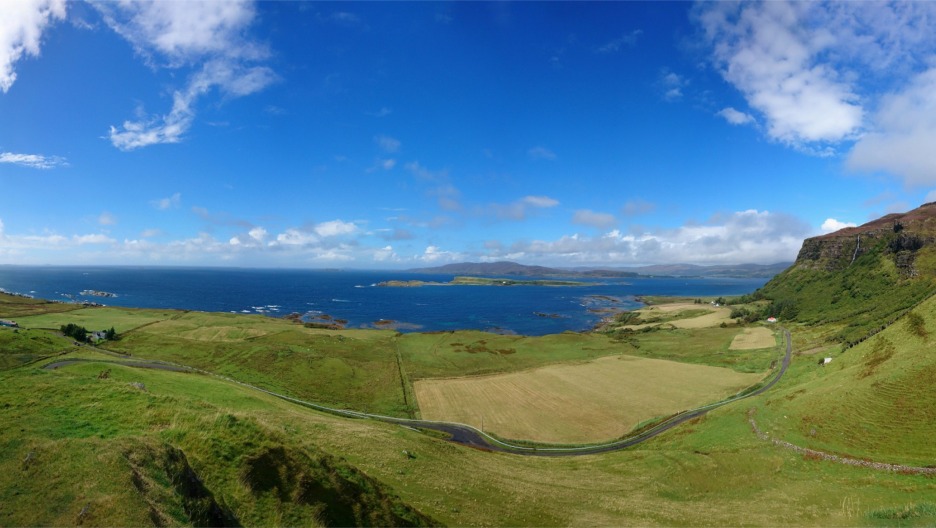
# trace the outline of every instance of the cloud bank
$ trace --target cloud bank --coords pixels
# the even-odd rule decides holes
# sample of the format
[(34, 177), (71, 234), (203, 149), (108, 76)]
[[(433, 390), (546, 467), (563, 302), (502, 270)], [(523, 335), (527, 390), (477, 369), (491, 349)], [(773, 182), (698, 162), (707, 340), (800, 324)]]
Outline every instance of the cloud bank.
[[(693, 14), (716, 70), (743, 95), (750, 108), (761, 117), (768, 138), (807, 153), (824, 156), (846, 152), (846, 167), (856, 171), (880, 171), (900, 177), (909, 185), (928, 185), (936, 183), (936, 158), (928, 156), (927, 149), (936, 139), (936, 65), (932, 51), (936, 46), (936, 2), (797, 2), (775, 1), (738, 3), (710, 2), (697, 4)], [(735, 125), (753, 123), (754, 116), (729, 106), (716, 114)]]
[(15, 64), (25, 56), (39, 57), (40, 53), (42, 32), (55, 21), (64, 19), (66, 15), (66, 0), (14, 0), (4, 2), (0, 19), (0, 90), (7, 93), (16, 80)]
[(196, 113), (196, 104), (200, 98), (216, 90), (224, 97), (231, 98), (249, 95), (265, 88), (277, 80), (277, 76), (269, 67), (257, 64), (270, 55), (266, 47), (244, 36), (257, 15), (253, 3), (242, 0), (220, 2), (145, 2), (95, 3), (109, 27), (125, 38), (152, 67), (173, 69), (194, 68), (185, 87), (174, 91), (172, 107), (168, 113), (126, 121), (120, 126), (110, 126), (109, 139), (117, 149), (128, 151), (156, 144), (180, 142), (193, 123)]

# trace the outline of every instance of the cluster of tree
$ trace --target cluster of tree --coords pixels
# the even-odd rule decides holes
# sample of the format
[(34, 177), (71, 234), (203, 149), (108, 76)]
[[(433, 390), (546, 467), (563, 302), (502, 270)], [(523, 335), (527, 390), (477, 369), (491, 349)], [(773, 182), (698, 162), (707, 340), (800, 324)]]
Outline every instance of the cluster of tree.
[(61, 326), (60, 330), (65, 336), (70, 337), (80, 342), (88, 342), (88, 332), (86, 328), (69, 322), (69, 324)]
[[(92, 333), (82, 326), (71, 323), (60, 326), (60, 331), (66, 336), (70, 337), (79, 342), (90, 342)], [(113, 326), (109, 330), (104, 330), (104, 340), (115, 340), (119, 338)]]
[(733, 307), (730, 316), (733, 319), (740, 319), (748, 323), (766, 319), (772, 317), (782, 320), (787, 320), (794, 319), (797, 315), (799, 311), (795, 302), (789, 299), (775, 300), (768, 304), (759, 307), (739, 306)]

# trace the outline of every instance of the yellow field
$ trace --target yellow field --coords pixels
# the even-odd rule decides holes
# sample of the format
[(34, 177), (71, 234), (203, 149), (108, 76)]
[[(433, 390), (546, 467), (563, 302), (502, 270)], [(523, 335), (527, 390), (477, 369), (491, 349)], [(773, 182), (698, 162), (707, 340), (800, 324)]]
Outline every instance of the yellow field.
[(770, 348), (776, 346), (776, 340), (773, 333), (769, 328), (763, 327), (757, 327), (755, 328), (747, 328), (733, 339), (729, 348), (732, 350), (746, 350), (766, 348)]
[(413, 385), (423, 419), (460, 422), (482, 428), (502, 437), (552, 443), (584, 443), (604, 441), (623, 436), (642, 420), (667, 415), (721, 399), (757, 382), (763, 375), (741, 373), (723, 368), (628, 356), (612, 356), (581, 364), (549, 366), (523, 372), (464, 378), (419, 380)]
[(647, 327), (651, 327), (663, 325), (670, 325), (676, 328), (689, 329), (707, 328), (719, 326), (722, 322), (731, 322), (730, 314), (732, 309), (721, 306), (717, 307), (707, 304), (683, 303), (670, 303), (672, 304), (654, 305), (636, 310), (642, 317), (651, 318), (659, 313), (676, 314), (680, 312), (692, 310), (707, 310), (708, 313), (683, 319), (676, 319), (663, 322), (654, 322), (632, 325), (627, 325), (624, 327), (638, 330)]

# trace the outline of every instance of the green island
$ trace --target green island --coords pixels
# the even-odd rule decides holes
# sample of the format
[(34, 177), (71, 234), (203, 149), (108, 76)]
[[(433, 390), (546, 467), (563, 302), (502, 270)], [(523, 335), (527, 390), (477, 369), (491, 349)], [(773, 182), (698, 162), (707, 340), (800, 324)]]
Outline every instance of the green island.
[[(936, 523), (936, 447), (931, 438), (936, 416), (936, 355), (932, 352), (936, 323), (936, 245), (926, 242), (936, 206), (929, 205), (923, 218), (909, 216), (806, 241), (796, 263), (753, 294), (727, 299), (647, 298), (643, 309), (611, 315), (596, 331), (532, 337), (468, 331), (401, 334), (391, 329), (314, 329), (293, 320), (254, 315), (71, 305), (0, 294), (0, 524), (7, 526), (84, 525), (180, 526), (521, 525), (527, 526), (716, 525), (924, 526)], [(701, 407), (673, 428), (626, 448), (585, 455), (533, 456), (472, 447), (418, 422), (388, 423), (365, 415), (464, 423), (537, 454), (559, 447), (594, 446), (648, 431)], [(112, 338), (88, 345), (62, 333), (78, 327), (93, 331), (109, 330)]]
[(377, 287), (411, 287), (434, 286), (542, 286), (565, 287), (592, 286), (601, 285), (598, 283), (566, 280), (532, 279), (527, 280), (504, 278), (497, 278), (466, 276), (457, 276), (448, 282), (413, 280), (406, 281), (398, 280), (393, 280), (377, 283)]

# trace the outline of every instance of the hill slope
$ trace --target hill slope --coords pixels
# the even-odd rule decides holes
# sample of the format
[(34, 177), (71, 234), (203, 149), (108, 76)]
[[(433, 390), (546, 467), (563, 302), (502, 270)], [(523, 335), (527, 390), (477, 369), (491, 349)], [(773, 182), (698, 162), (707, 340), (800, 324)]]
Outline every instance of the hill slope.
[(936, 292), (936, 203), (930, 203), (903, 214), (892, 214), (860, 226), (805, 240), (793, 266), (773, 278), (757, 294), (765, 298), (786, 303), (790, 308), (785, 315), (810, 324), (830, 323), (839, 326), (837, 338), (848, 345), (860, 342), (894, 320), (908, 309)]

